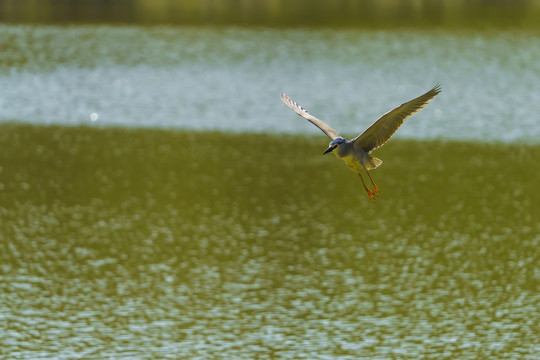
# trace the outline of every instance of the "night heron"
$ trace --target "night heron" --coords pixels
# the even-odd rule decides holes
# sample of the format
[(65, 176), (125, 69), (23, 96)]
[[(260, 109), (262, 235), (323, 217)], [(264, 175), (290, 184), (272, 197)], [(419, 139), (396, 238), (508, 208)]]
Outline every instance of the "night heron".
[(301, 106), (285, 94), (281, 92), (281, 98), (284, 103), (298, 114), (306, 119), (316, 126), (332, 139), (328, 147), (323, 154), (333, 152), (336, 156), (344, 161), (351, 170), (358, 174), (362, 182), (367, 193), (373, 202), (375, 202), (373, 191), (367, 187), (361, 174), (361, 168), (365, 170), (372, 183), (375, 193), (378, 197), (379, 190), (368, 171), (374, 169), (383, 163), (381, 159), (371, 156), (371, 152), (385, 144), (407, 118), (424, 108), (442, 89), (439, 84), (426, 93), (384, 114), (361, 134), (353, 139), (346, 139), (341, 136), (339, 132), (335, 130), (319, 119), (310, 114)]

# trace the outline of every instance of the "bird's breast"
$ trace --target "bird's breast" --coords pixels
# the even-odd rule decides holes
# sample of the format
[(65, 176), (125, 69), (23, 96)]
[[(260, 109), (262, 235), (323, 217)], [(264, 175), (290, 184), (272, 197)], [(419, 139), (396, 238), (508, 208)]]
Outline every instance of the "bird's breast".
[(350, 166), (355, 166), (358, 164), (358, 160), (354, 154), (352, 153), (348, 153), (340, 154), (338, 151), (335, 155), (346, 163)]
[(354, 150), (349, 148), (350, 149), (344, 149), (341, 151), (337, 151), (335, 155), (342, 160), (350, 167), (354, 169), (365, 168), (364, 162), (365, 162), (364, 154), (357, 154)]

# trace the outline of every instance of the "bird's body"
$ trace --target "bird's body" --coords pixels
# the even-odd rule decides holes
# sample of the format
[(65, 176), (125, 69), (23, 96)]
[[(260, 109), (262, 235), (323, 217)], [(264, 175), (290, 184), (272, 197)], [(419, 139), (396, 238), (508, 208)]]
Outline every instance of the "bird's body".
[(361, 174), (361, 170), (364, 169), (371, 180), (376, 196), (380, 191), (368, 172), (378, 167), (383, 161), (372, 156), (371, 152), (385, 144), (406, 119), (420, 110), (425, 106), (442, 90), (438, 85), (424, 94), (384, 114), (361, 134), (353, 139), (346, 139), (341, 136), (339, 132), (335, 130), (322, 121), (310, 114), (301, 106), (289, 97), (282, 93), (281, 96), (282, 101), (299, 115), (305, 118), (316, 126), (328, 136), (332, 139), (327, 149), (324, 154), (332, 152), (346, 163), (349, 168), (358, 174), (362, 181), (365, 189), (373, 202), (375, 202), (373, 192), (366, 185)]
[(357, 151), (354, 146), (354, 141), (345, 139), (344, 138), (345, 142), (336, 148), (332, 153), (337, 157), (343, 160), (349, 167), (354, 169), (359, 168), (363, 168), (367, 170), (372, 170), (379, 166), (383, 161), (372, 156), (368, 152), (362, 151)]

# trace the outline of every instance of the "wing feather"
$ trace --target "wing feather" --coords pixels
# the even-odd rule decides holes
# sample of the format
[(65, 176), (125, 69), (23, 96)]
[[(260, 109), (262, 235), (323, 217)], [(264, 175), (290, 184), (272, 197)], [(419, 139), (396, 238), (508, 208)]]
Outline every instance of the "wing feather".
[(283, 93), (281, 93), (281, 99), (283, 103), (293, 110), (300, 116), (306, 119), (316, 126), (329, 137), (333, 140), (340, 137), (340, 133), (331, 127), (321, 120), (310, 114), (304, 108), (289, 97)]
[(361, 134), (353, 140), (355, 148), (359, 147), (365, 151), (369, 152), (380, 147), (385, 144), (403, 123), (407, 118), (424, 108), (435, 96), (441, 92), (440, 84), (436, 86), (424, 94), (384, 114)]

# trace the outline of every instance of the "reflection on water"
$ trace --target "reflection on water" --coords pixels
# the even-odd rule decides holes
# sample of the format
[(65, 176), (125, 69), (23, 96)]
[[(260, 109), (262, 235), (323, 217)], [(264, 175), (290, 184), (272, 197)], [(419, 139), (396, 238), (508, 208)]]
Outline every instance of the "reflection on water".
[(315, 2), (310, 0), (295, 0), (294, 4), (278, 0), (237, 1), (223, 0), (204, 1), (166, 0), (144, 0), (130, 1), (120, 0), (69, 2), (60, 2), (53, 0), (19, 0), (15, 2), (0, 2), (0, 22), (74, 23), (81, 22), (151, 23), (198, 24), (234, 24), (258, 26), (368, 26), (388, 27), (405, 26), (421, 26), (432, 25), (478, 27), (486, 26), (538, 27), (540, 16), (538, 2), (534, 0), (509, 2), (505, 0), (455, 0), (451, 1), (433, 0), (428, 3), (420, 3), (414, 0), (374, 0)]
[(540, 354), (538, 301), (540, 242), (538, 171), (539, 146), (530, 146), (401, 141), (395, 139), (376, 154), (386, 162), (372, 174), (383, 192), (375, 206), (366, 197), (357, 178), (337, 160), (319, 155), (327, 144), (323, 137), (306, 138), (142, 130), (36, 127), (3, 124), (0, 133), (0, 277), (0, 320), (4, 333), (0, 340), (0, 356), (12, 359), (131, 358), (135, 359), (222, 358), (254, 359), (291, 358), (297, 359), (420, 358), (476, 359), (481, 358), (534, 359)]
[(540, 137), (540, 124), (532, 114), (540, 113), (540, 38), (531, 32), (489, 32), (370, 30), (258, 30), (227, 28), (122, 27), (92, 26), (77, 27), (9, 26), (0, 26), (2, 57), (0, 65), (0, 121), (18, 121), (44, 123), (172, 127), (245, 131), (302, 133), (318, 131), (292, 115), (279, 101), (279, 92), (284, 91), (313, 113), (326, 120), (349, 136), (355, 136), (383, 113), (441, 83), (444, 93), (399, 131), (398, 136), (421, 139), (438, 138), (537, 142)]

